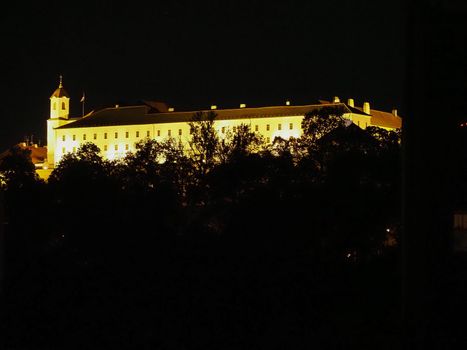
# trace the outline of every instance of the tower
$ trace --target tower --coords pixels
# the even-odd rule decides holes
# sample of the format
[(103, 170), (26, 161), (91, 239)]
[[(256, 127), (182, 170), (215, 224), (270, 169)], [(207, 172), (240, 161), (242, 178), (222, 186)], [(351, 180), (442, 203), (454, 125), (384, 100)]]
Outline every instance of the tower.
[(60, 75), (59, 87), (53, 93), (50, 98), (50, 119), (61, 118), (68, 119), (69, 115), (69, 102), (70, 98), (63, 86), (62, 80), (62, 76)]
[(69, 106), (70, 98), (63, 86), (62, 78), (61, 74), (58, 88), (53, 93), (50, 97), (50, 115), (47, 121), (47, 163), (49, 168), (54, 168), (56, 145), (57, 141), (55, 128), (67, 124), (73, 120), (69, 120)]

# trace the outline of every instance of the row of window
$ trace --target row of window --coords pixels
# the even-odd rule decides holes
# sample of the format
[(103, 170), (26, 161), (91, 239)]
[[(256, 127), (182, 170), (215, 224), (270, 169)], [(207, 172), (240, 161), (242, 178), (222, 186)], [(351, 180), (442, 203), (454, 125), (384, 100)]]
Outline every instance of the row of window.
[[(62, 102), (61, 105), (61, 109), (63, 110), (67, 109), (66, 108), (65, 102)], [(53, 105), (53, 110), (56, 110), (57, 108), (57, 104), (55, 101)]]
[[(271, 130), (271, 126), (272, 125), (268, 124), (266, 126), (266, 131), (270, 131)], [(280, 123), (278, 124), (277, 125), (277, 130), (282, 130), (282, 124)], [(289, 123), (289, 130), (293, 130), (293, 123)], [(255, 132), (259, 132), (259, 125), (255, 125)], [(221, 129), (221, 133), (225, 133), (226, 129), (226, 127), (222, 127)], [(236, 128), (234, 125), (233, 127), (233, 131), (235, 134), (236, 130)]]
[[(82, 140), (85, 141), (87, 140), (87, 134), (82, 134)], [(125, 133), (125, 138), (129, 138), (131, 133), (127, 131)], [(108, 134), (106, 131), (103, 135), (103, 139), (108, 139)], [(98, 134), (94, 132), (93, 136), (93, 140), (97, 140)], [(282, 130), (282, 124), (279, 123), (277, 126), (277, 130)], [(114, 136), (115, 140), (119, 137), (119, 133), (115, 131)], [(226, 131), (226, 127), (222, 127), (220, 131), (224, 134)], [(270, 131), (270, 124), (266, 124), (266, 131)], [(182, 137), (182, 129), (178, 129), (178, 135)], [(159, 138), (161, 135), (161, 130), (157, 130), (156, 133)], [(136, 138), (140, 138), (140, 132), (136, 130)], [(173, 136), (170, 128), (167, 133), (168, 136)], [(77, 137), (76, 135), (72, 135), (72, 141), (76, 141)], [(293, 128), (293, 123), (289, 123), (289, 129), (292, 130)], [(258, 132), (259, 130), (259, 125), (255, 125), (255, 131)], [(150, 137), (150, 131), (146, 131), (146, 137)], [(62, 141), (66, 141), (66, 135), (62, 135)], [(233, 132), (236, 133), (236, 126), (233, 126)]]
[[(119, 151), (119, 145), (118, 144), (114, 145), (114, 151)], [(125, 144), (124, 149), (126, 151), (130, 150), (129, 149), (129, 144)], [(104, 145), (103, 150), (104, 151), (108, 151), (108, 145)], [(66, 148), (64, 147), (62, 147), (62, 154), (65, 154), (66, 152)], [(73, 153), (75, 153), (77, 149), (77, 147), (73, 147), (72, 150)]]

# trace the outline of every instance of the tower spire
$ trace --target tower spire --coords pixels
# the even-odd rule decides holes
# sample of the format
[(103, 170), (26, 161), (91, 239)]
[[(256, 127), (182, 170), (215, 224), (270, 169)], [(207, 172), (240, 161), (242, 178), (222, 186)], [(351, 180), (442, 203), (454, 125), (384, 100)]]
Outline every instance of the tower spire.
[(63, 88), (62, 79), (63, 78), (61, 74), (60, 73), (59, 80), (59, 88)]

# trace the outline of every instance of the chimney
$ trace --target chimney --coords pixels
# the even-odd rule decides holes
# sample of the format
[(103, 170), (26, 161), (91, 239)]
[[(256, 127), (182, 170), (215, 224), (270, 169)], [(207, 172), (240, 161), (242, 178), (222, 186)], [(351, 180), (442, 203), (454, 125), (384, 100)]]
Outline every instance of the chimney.
[(396, 108), (393, 108), (392, 110), (392, 114), (395, 116), (399, 115), (396, 113), (398, 113)]
[(363, 107), (363, 112), (367, 114), (370, 114), (370, 106), (369, 102), (364, 102)]
[(334, 96), (333, 101), (333, 103), (340, 103), (340, 100), (338, 96)]
[(354, 107), (354, 99), (350, 98), (349, 98), (347, 102), (347, 105), (351, 107)]
[(216, 110), (217, 108), (217, 106), (215, 105), (211, 105), (211, 110)]
[(244, 103), (240, 104), (240, 108), (246, 108), (246, 104), (242, 104)]

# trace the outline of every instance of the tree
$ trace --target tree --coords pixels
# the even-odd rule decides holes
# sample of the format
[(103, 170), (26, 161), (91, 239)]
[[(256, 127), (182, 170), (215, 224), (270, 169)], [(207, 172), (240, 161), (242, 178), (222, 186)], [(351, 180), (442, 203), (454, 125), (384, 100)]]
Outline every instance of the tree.
[(0, 160), (0, 188), (19, 188), (30, 185), (39, 180), (38, 176), (35, 170), (35, 167), (31, 159), (31, 151), (20, 147), (21, 146), (15, 146), (10, 149), (5, 157)]
[(345, 111), (344, 107), (336, 106), (325, 106), (307, 113), (305, 115), (302, 122), (303, 137), (307, 139), (311, 144), (315, 144), (320, 138), (336, 128), (344, 126), (344, 120), (342, 117)]
[(209, 113), (198, 112), (194, 114), (191, 122), (189, 122), (191, 137), (188, 143), (189, 145), (189, 157), (192, 159), (195, 169), (201, 178), (208, 173), (220, 160), (219, 153), (219, 138), (215, 129), (214, 128), (214, 120), (217, 116), (215, 112), (210, 111)]

